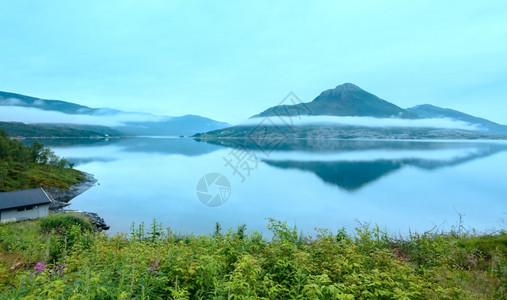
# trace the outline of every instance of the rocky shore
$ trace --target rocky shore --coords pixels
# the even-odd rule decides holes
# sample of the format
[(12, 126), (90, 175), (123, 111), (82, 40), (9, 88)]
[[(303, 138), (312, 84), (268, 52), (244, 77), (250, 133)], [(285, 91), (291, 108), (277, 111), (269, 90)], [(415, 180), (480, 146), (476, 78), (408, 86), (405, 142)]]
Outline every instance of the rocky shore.
[(90, 222), (100, 231), (104, 230), (108, 230), (110, 227), (105, 223), (104, 219), (99, 216), (98, 214), (89, 212), (78, 212), (89, 218)]
[(45, 187), (44, 189), (53, 201), (50, 206), (50, 210), (57, 210), (69, 205), (71, 205), (68, 202), (77, 196), (81, 194), (93, 186), (97, 181), (92, 174), (82, 172), (84, 179), (73, 185), (68, 189), (64, 189), (53, 187)]
[(93, 226), (99, 231), (107, 230), (111, 227), (105, 223), (104, 219), (100, 217), (97, 213), (87, 212), (75, 210), (65, 209), (59, 209), (55, 210), (52, 210), (52, 213), (69, 213), (71, 212), (80, 214), (88, 218)]
[(51, 197), (53, 201), (50, 205), (50, 210), (53, 212), (76, 212), (81, 214), (87, 217), (90, 221), (99, 231), (106, 230), (110, 228), (105, 222), (98, 214), (91, 212), (86, 212), (71, 210), (64, 209), (64, 207), (68, 206), (70, 201), (72, 199), (86, 191), (97, 183), (97, 179), (95, 179), (93, 175), (82, 171), (84, 179), (72, 186), (68, 189), (64, 189), (52, 187), (45, 188), (46, 193)]

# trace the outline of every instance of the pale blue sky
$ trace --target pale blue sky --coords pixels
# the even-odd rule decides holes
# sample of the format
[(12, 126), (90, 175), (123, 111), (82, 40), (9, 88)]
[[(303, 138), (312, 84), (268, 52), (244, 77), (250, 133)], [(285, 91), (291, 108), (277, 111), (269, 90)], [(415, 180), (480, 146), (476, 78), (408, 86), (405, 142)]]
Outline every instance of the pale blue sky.
[(0, 90), (20, 93), (50, 99), (66, 100), (94, 107), (106, 107), (171, 115), (198, 114), (229, 122), (239, 122), (277, 103), (291, 90), (305, 101), (312, 101), (321, 91), (345, 82), (352, 82), (384, 99), (403, 107), (426, 103), (452, 108), (507, 124), (507, 1), (299, 1), (254, 1), (242, 3), (238, 1), (63, 1), (0, 1)]

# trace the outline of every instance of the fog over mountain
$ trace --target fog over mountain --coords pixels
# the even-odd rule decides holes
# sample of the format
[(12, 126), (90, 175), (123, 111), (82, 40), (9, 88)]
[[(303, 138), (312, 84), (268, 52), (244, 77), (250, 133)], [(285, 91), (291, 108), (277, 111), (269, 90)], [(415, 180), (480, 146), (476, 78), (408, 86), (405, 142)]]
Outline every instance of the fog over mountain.
[(220, 122), (204, 117), (194, 115), (176, 116), (161, 116), (145, 113), (129, 112), (108, 108), (92, 108), (69, 102), (56, 100), (47, 100), (16, 94), (4, 92), (0, 92), (0, 120), (10, 122), (20, 122), (34, 124), (38, 123), (51, 124), (53, 123), (62, 124), (98, 125), (111, 127), (126, 134), (135, 135), (190, 135), (199, 132), (227, 127), (227, 123)]
[[(327, 124), (337, 124), (357, 126), (386, 127), (420, 127), (443, 128), (454, 128), (479, 131), (494, 134), (507, 134), (507, 127), (482, 118), (472, 116), (455, 110), (442, 108), (428, 104), (416, 106), (406, 109), (397, 106), (370, 93), (351, 83), (344, 83), (335, 88), (324, 91), (311, 102), (305, 103), (290, 97), (283, 103), (269, 108), (251, 118), (270, 117), (270, 122), (277, 123), (281, 121), (287, 124), (289, 122), (299, 125), (322, 123)], [(324, 116), (339, 116), (340, 118), (322, 117)], [(250, 120), (244, 124), (251, 124)]]
[(58, 111), (40, 110), (42, 109), (31, 107), (5, 106), (0, 108), (0, 119), (4, 121), (10, 121), (28, 123), (54, 123), (77, 124), (98, 125), (114, 127), (123, 125), (127, 122), (157, 122), (162, 121), (167, 118), (153, 115), (145, 114), (129, 113), (119, 112), (106, 115), (82, 114), (69, 114)]
[(270, 138), (391, 138), (417, 138), (462, 139), (497, 138), (507, 135), (507, 126), (502, 125), (457, 111), (429, 105), (423, 105), (404, 109), (363, 90), (354, 84), (346, 83), (325, 91), (308, 103), (301, 102), (295, 95), (290, 95), (278, 105), (269, 108), (236, 126), (206, 133), (198, 137), (203, 138), (250, 137), (261, 134)]
[(485, 132), (493, 134), (507, 134), (507, 126), (498, 124), (494, 122), (481, 118), (477, 117), (455, 110), (443, 108), (428, 104), (423, 104), (425, 105), (420, 105), (409, 108), (406, 110), (421, 118), (445, 118), (469, 123), (470, 124), (475, 124), (478, 131)]
[(7, 106), (30, 107), (50, 111), (57, 111), (68, 114), (77, 114), (96, 115), (113, 114), (121, 111), (108, 108), (93, 108), (69, 102), (57, 100), (47, 100), (24, 95), (0, 91), (0, 106)]
[(263, 125), (271, 126), (314, 126), (318, 125), (329, 126), (347, 126), (370, 127), (386, 127), (401, 128), (405, 127), (416, 128), (441, 128), (452, 129), (477, 130), (481, 128), (480, 125), (460, 120), (456, 120), (448, 117), (438, 118), (413, 119), (391, 118), (360, 117), (348, 116), (341, 117), (335, 116), (305, 116), (277, 117), (271, 116), (267, 122), (262, 118), (258, 117), (252, 118), (239, 124), (239, 126), (256, 125), (262, 122)]
[(109, 108), (92, 108), (69, 102), (56, 100), (48, 100), (22, 95), (4, 92), (0, 92), (0, 121), (32, 123), (95, 125), (107, 126), (129, 135), (190, 135), (207, 132), (208, 136), (244, 136), (255, 126), (298, 127), (299, 132), (290, 137), (335, 138), (416, 138), (449, 138), (486, 138), (490, 135), (507, 135), (507, 126), (502, 125), (457, 111), (426, 104), (404, 109), (372, 94), (351, 83), (344, 83), (335, 88), (324, 91), (311, 102), (303, 103), (294, 95), (290, 96), (278, 105), (267, 109), (232, 128), (226, 123), (195, 115), (188, 115), (176, 117), (162, 116), (147, 113), (127, 112)]

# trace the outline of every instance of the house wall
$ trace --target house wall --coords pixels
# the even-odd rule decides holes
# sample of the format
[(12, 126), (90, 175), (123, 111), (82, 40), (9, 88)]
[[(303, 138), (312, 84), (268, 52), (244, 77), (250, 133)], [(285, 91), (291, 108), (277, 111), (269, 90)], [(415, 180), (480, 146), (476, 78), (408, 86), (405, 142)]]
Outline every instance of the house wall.
[(5, 222), (18, 221), (37, 218), (47, 216), (49, 212), (49, 204), (43, 204), (41, 205), (35, 205), (32, 209), (20, 211), (19, 212), (17, 208), (5, 210), (0, 211), (0, 222), (5, 223)]

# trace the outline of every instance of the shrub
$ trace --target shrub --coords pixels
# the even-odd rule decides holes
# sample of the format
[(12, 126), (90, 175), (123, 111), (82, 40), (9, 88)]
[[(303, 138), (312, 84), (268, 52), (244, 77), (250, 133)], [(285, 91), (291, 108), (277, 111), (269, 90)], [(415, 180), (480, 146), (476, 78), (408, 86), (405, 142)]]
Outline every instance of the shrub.
[(88, 219), (82, 216), (77, 214), (67, 213), (63, 214), (57, 213), (59, 214), (51, 214), (44, 218), (40, 219), (40, 227), (42, 231), (48, 233), (53, 231), (59, 234), (65, 234), (69, 232), (73, 226), (77, 226), (81, 228), (82, 231), (92, 231), (93, 227)]

